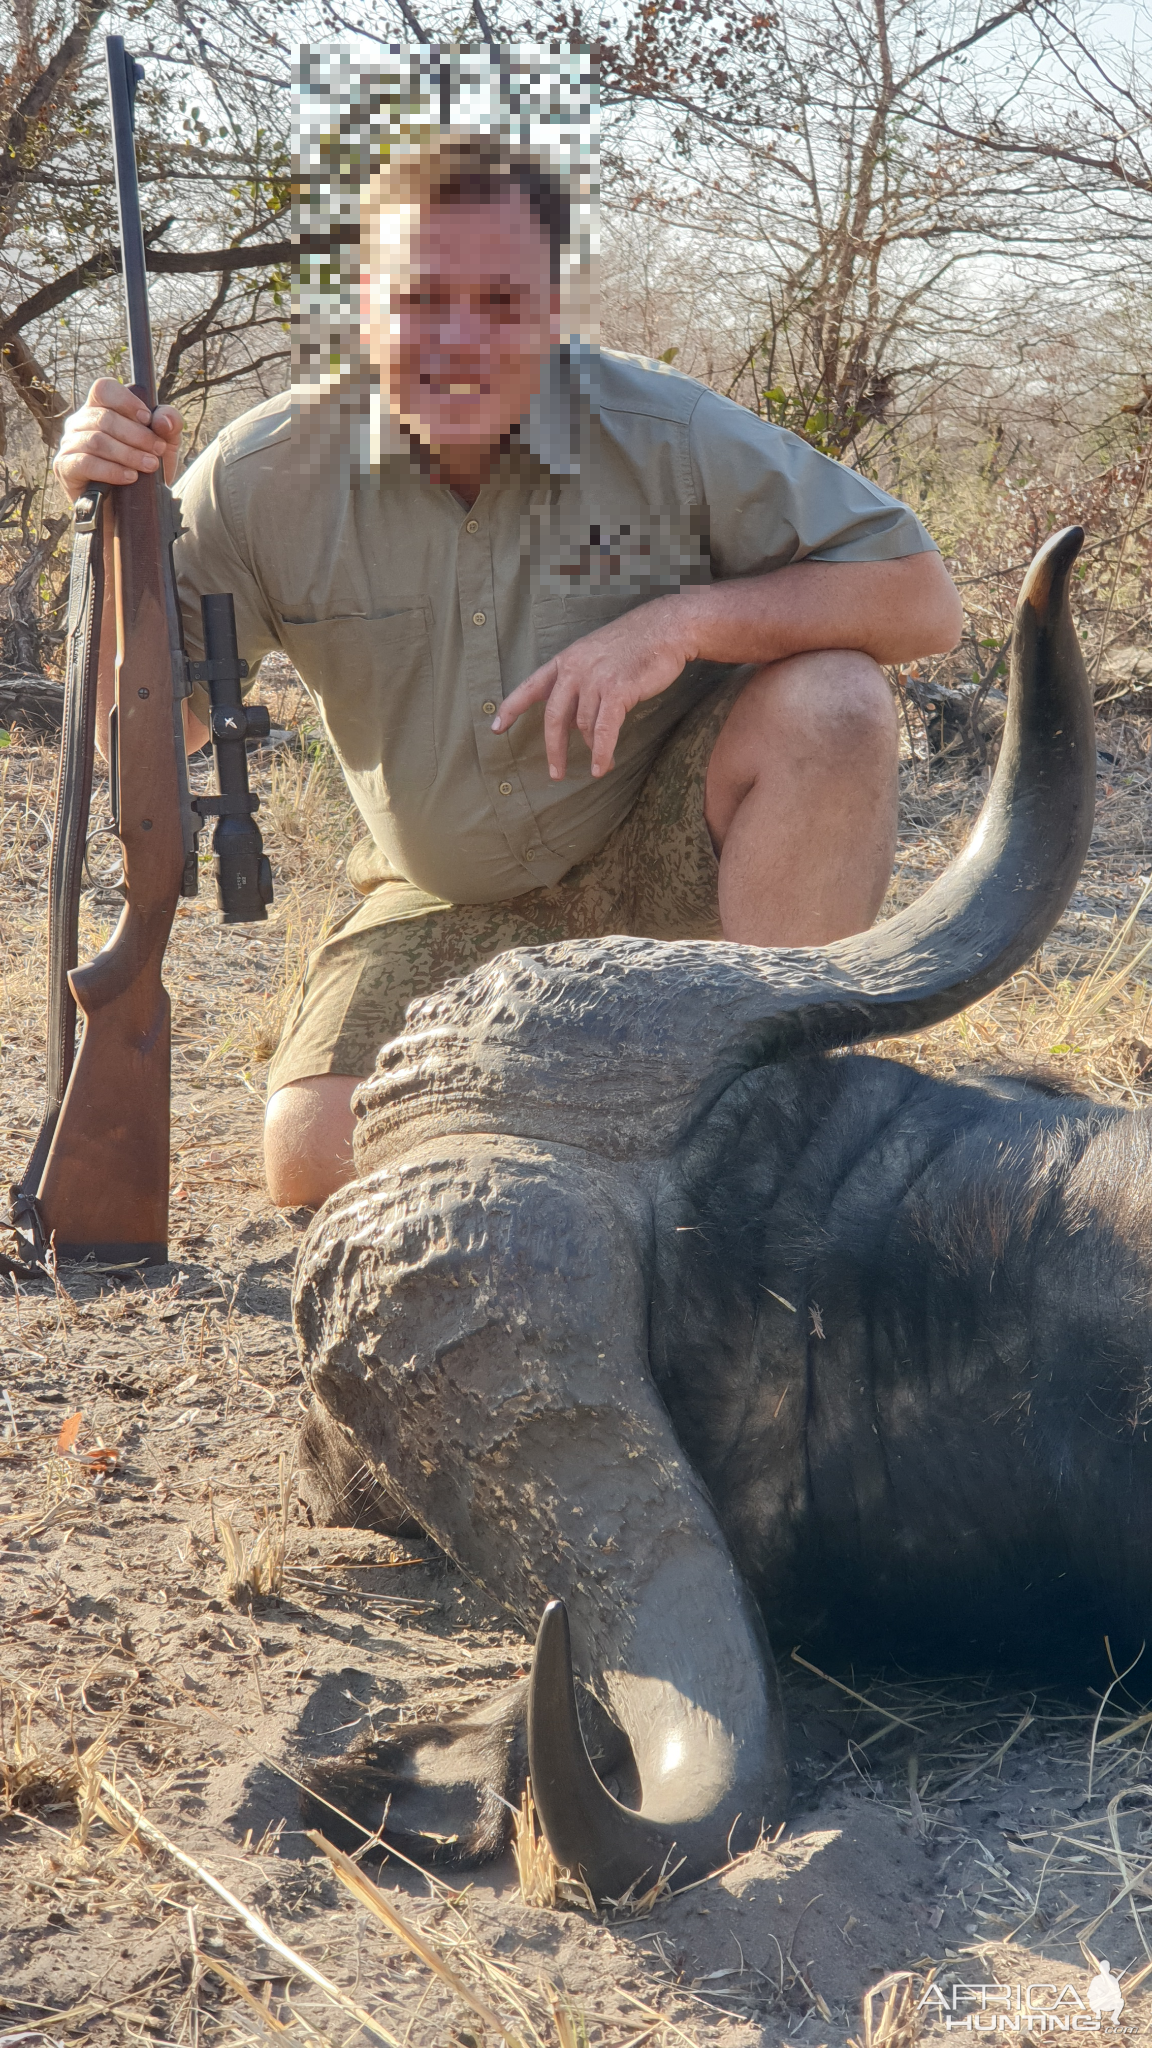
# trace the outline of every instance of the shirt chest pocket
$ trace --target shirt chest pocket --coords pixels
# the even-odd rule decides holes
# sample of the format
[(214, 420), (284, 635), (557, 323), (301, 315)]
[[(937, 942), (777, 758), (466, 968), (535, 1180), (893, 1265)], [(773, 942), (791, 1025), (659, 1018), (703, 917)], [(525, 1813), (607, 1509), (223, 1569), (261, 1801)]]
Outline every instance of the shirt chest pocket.
[(281, 618), (281, 644), (320, 705), (328, 733), (343, 765), (355, 775), (380, 771), (385, 787), (413, 790), (429, 787), (436, 775), (434, 676), (428, 606), (417, 600), (409, 607), (378, 615), (338, 615), (321, 618)]

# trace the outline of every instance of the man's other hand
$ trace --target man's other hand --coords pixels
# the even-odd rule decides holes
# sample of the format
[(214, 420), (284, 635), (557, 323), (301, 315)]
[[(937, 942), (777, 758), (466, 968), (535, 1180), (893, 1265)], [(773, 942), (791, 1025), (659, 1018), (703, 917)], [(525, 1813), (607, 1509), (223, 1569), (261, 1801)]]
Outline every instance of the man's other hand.
[(85, 406), (66, 420), (61, 446), (52, 466), (70, 500), (75, 501), (89, 481), (119, 486), (135, 482), (140, 474), (154, 472), (162, 462), (167, 483), (174, 482), (179, 460), (182, 419), (171, 406), (161, 406), (152, 414), (131, 389), (105, 377), (92, 384)]
[(677, 677), (696, 652), (684, 636), (688, 621), (674, 598), (653, 600), (578, 640), (531, 675), (505, 699), (493, 723), (493, 731), (504, 733), (531, 704), (544, 700), (545, 742), (551, 777), (561, 781), (566, 774), (569, 731), (577, 727), (592, 752), (592, 775), (599, 778), (613, 767), (616, 742), (625, 717), (636, 704), (662, 693)]

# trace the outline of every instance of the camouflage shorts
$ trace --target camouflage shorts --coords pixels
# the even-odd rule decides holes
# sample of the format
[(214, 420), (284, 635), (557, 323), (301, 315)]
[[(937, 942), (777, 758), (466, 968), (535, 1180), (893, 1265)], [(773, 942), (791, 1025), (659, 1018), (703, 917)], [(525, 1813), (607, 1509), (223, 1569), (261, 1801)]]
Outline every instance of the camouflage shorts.
[(365, 1076), (372, 1072), (379, 1047), (400, 1032), (408, 1005), (506, 949), (617, 933), (666, 939), (719, 938), (718, 864), (704, 817), (705, 780), (710, 756), (722, 726), (751, 671), (725, 669), (721, 683), (670, 733), (629, 813), (594, 855), (571, 869), (559, 883), (492, 904), (454, 906), (385, 871), (370, 840), (357, 846), (349, 860), (348, 877), (365, 895), (311, 955), (268, 1072), (269, 1094), (300, 1078), (328, 1074)]

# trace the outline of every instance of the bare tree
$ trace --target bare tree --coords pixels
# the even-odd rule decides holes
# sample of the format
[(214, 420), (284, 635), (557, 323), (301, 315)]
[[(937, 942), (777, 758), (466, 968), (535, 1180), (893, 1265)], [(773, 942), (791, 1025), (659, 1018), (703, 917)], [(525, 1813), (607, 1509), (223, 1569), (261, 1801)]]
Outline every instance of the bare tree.
[[(284, 280), (289, 260), (286, 64), (281, 64), (269, 122), (268, 31), (245, 45), (241, 9), (228, 25), (228, 60), (204, 38), (212, 16), (190, 29), (181, 0), (142, 9), (140, 47), (156, 59), (138, 95), (138, 147), (149, 268), (172, 282), (160, 323), (165, 327), (164, 396), (174, 397), (234, 374), (239, 354), (251, 370), (284, 356)], [(67, 23), (32, 0), (17, 0), (8, 27), (0, 102), (0, 354), (7, 390), (30, 414), (46, 447), (52, 448), (75, 393), (60, 390), (61, 363), (80, 370), (90, 322), (71, 323), (76, 300), (100, 305), (98, 286), (117, 272), (118, 259), (100, 29), (108, 10), (96, 0), (78, 0)], [(213, 278), (208, 294), (193, 280)]]

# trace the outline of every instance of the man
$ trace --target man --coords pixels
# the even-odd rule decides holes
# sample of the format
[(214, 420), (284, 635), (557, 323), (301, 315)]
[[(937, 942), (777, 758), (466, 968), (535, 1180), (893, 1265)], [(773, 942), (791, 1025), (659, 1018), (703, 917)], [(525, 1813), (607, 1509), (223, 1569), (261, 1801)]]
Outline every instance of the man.
[[(566, 192), (536, 166), (477, 142), (449, 147), (386, 174), (372, 194), (361, 278), (361, 331), (382, 394), (366, 417), (356, 395), (279, 396), (228, 426), (179, 483), (185, 530), (176, 550), (189, 652), (199, 653), (199, 593), (234, 592), (241, 651), (252, 665), (273, 646), (285, 649), (311, 691), (369, 833), (348, 863), (363, 900), (314, 954), (270, 1070), (265, 1140), (269, 1192), (279, 1205), (314, 1205), (351, 1176), (352, 1093), (411, 1001), (506, 947), (624, 931), (661, 938), (715, 936), (755, 945), (819, 945), (866, 927), (878, 912), (892, 867), (896, 816), (896, 727), (882, 665), (950, 650), (961, 632), (960, 601), (932, 543), (911, 513), (869, 482), (663, 365), (560, 345), (559, 258), (569, 230)], [(102, 379), (67, 426), (56, 471), (73, 497), (89, 479), (117, 485), (162, 462), (175, 475), (181, 422), (169, 407), (150, 417), (125, 388)], [(192, 698), (188, 743), (203, 742), (205, 701)], [(357, 468), (357, 447), (376, 437), (376, 456)]]

